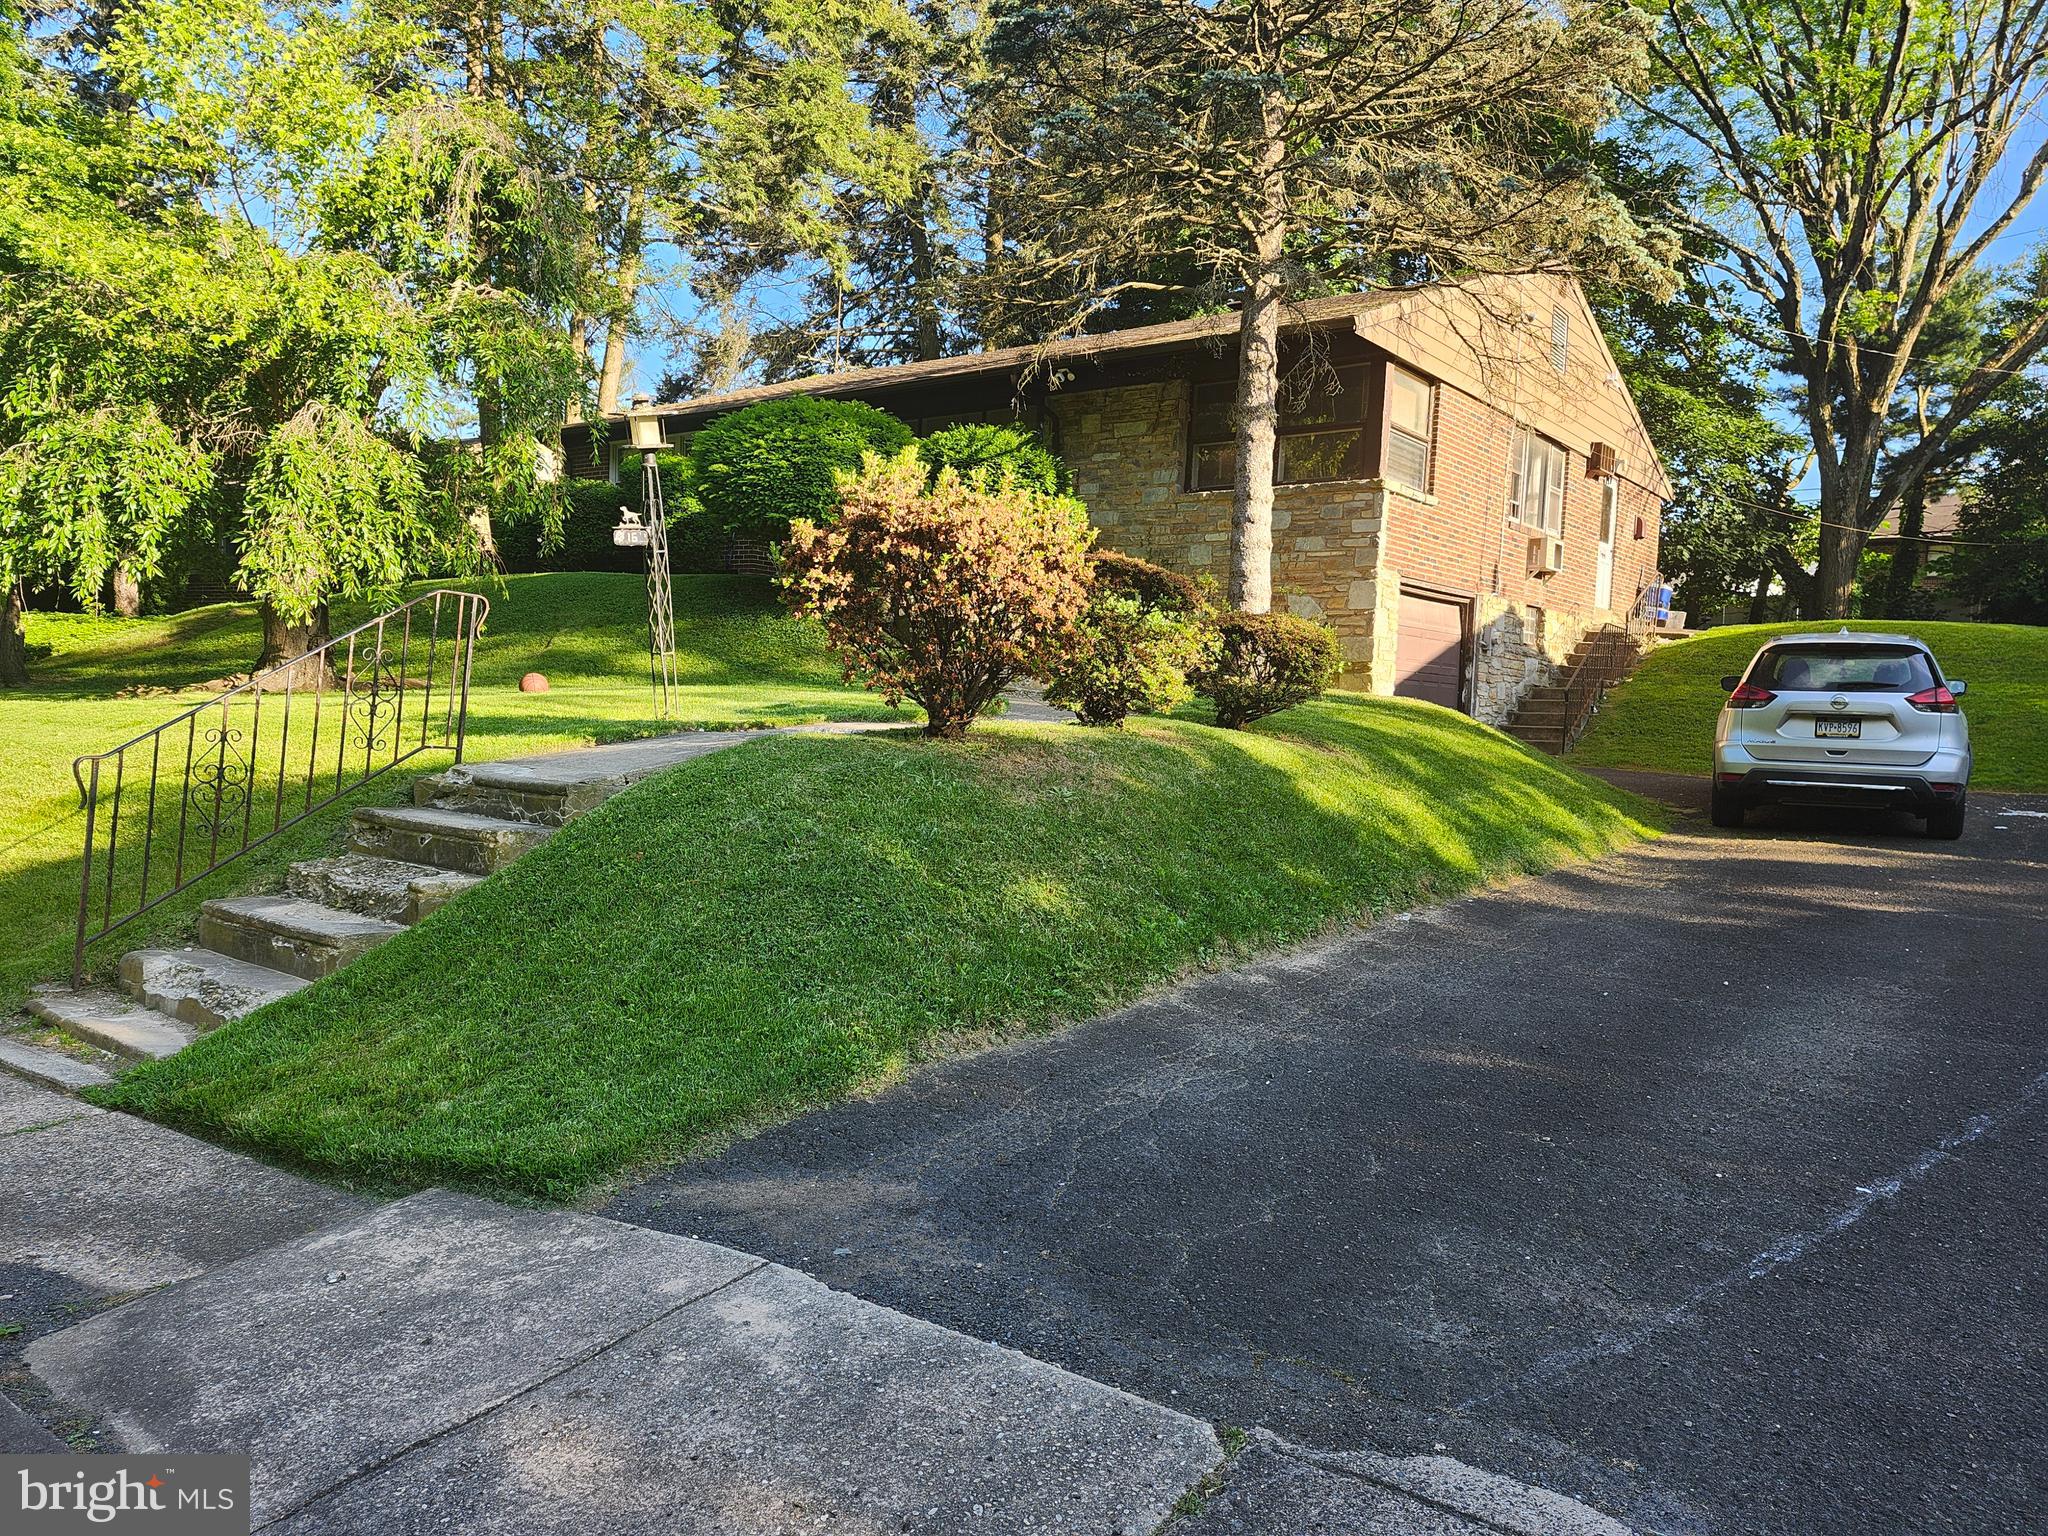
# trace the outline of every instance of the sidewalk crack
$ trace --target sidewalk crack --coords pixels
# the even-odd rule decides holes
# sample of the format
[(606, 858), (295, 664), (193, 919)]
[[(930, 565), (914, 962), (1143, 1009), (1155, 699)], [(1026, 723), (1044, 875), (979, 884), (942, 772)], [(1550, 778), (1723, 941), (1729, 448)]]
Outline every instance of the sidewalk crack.
[(588, 1349), (540, 1377), (421, 1438), (369, 1460), (327, 1486), (309, 1494), (252, 1527), (252, 1536), (327, 1500), (346, 1487), (393, 1464), (416, 1451), (480, 1421), (665, 1322), (685, 1310), (723, 1292), (771, 1266), (770, 1260), (760, 1259), (744, 1271), (649, 1318), (617, 1336)]

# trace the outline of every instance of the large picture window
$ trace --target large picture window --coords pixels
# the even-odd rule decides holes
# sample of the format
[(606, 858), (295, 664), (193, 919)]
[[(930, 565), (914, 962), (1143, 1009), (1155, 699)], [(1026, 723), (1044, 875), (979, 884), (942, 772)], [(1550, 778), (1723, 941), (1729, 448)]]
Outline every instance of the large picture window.
[[(1334, 390), (1328, 373), (1321, 374), (1306, 390), (1282, 389), (1276, 445), (1275, 480), (1277, 484), (1301, 484), (1359, 478), (1364, 473), (1366, 374), (1364, 365), (1335, 368)], [(1199, 491), (1233, 486), (1236, 473), (1235, 430), (1232, 421), (1235, 391), (1233, 380), (1195, 385), (1186, 482)]]
[(1427, 491), (1433, 409), (1433, 389), (1427, 380), (1390, 364), (1387, 373), (1387, 405), (1388, 427), (1383, 478), (1418, 491)]
[(1562, 534), (1567, 457), (1565, 449), (1525, 428), (1517, 428), (1509, 470), (1508, 516), (1511, 521), (1557, 536)]

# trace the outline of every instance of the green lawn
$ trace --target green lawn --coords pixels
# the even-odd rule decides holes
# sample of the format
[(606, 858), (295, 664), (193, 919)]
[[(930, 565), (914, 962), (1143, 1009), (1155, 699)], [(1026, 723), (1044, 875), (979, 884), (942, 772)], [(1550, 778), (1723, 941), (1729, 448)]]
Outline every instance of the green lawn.
[[(69, 766), (76, 754), (108, 748), (177, 714), (204, 694), (115, 699), (116, 691), (139, 686), (173, 689), (247, 670), (259, 643), (254, 609), (244, 604), (207, 607), (165, 618), (132, 620), (31, 613), (29, 641), (54, 646), (54, 655), (32, 664), (33, 687), (0, 697), (0, 934), (0, 1012), (15, 1007), (30, 983), (68, 970), (83, 828)], [(646, 674), (644, 582), (631, 574), (565, 573), (513, 577), (481, 586), (493, 608), (475, 659), (468, 745), (472, 758), (499, 757), (655, 730)], [(775, 604), (765, 582), (721, 577), (684, 577), (676, 583), (678, 638), (683, 686), (678, 724), (791, 723), (823, 719), (893, 719), (876, 696), (843, 685), (813, 626), (791, 618)], [(446, 766), (447, 753), (428, 753), (314, 817), (94, 947), (88, 959), (103, 971), (127, 948), (180, 936), (202, 898), (276, 886), (287, 863), (333, 849), (353, 804), (399, 798), (412, 774)], [(529, 669), (547, 673), (553, 686), (546, 694), (520, 694), (516, 682)], [(372, 615), (365, 609), (335, 614), (338, 631)]]
[(1653, 829), (1654, 810), (1434, 705), (1335, 695), (1238, 734), (1186, 720), (1141, 722), (1124, 732), (1017, 724), (985, 726), (957, 745), (906, 735), (766, 738), (690, 763), (629, 790), (496, 877), (337, 975), (125, 1077), (101, 1099), (287, 1162), (379, 1186), (450, 1185), (572, 1200), (638, 1166), (893, 1077), (931, 1050), (1096, 1013), (1189, 970), (1467, 889), (1493, 877), (1605, 852)]
[[(1714, 723), (1725, 697), (1718, 683), (1723, 675), (1742, 672), (1762, 642), (1781, 634), (1838, 629), (1838, 624), (1803, 623), (1719, 628), (1664, 645), (1649, 656), (1630, 680), (1611, 693), (1572, 756), (1574, 763), (1706, 774)], [(1910, 634), (1928, 643), (1946, 675), (1969, 683), (1965, 705), (1975, 757), (1973, 785), (1981, 788), (2048, 791), (2048, 627), (1948, 622), (1851, 621), (1850, 629)]]

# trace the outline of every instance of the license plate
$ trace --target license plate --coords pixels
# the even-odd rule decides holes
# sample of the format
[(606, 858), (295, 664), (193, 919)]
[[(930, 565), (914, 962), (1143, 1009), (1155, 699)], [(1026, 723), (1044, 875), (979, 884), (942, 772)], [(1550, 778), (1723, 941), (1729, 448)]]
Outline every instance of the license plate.
[(1861, 719), (1818, 718), (1814, 721), (1815, 735), (1819, 738), (1859, 738), (1861, 731)]

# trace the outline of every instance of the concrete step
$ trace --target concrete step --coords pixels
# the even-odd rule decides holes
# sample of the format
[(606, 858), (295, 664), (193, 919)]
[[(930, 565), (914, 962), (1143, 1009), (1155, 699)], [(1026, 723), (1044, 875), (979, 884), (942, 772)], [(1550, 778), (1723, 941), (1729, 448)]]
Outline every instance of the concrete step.
[(464, 764), (414, 780), (415, 805), (463, 811), (507, 820), (557, 826), (595, 807), (613, 795), (657, 772), (760, 734), (742, 731), (690, 733), (610, 744), (526, 758)]
[(556, 827), (599, 803), (610, 794), (579, 793), (569, 787), (518, 785), (477, 778), (466, 767), (421, 777), (412, 783), (415, 806), (460, 811), (501, 820)]
[(437, 807), (367, 807), (354, 813), (348, 845), (349, 851), (484, 876), (503, 867), (551, 836), (555, 828)]
[(1562, 752), (1562, 730), (1556, 726), (1534, 726), (1512, 723), (1505, 728), (1507, 734), (1519, 740), (1553, 754)]
[(34, 994), (27, 1007), (32, 1015), (72, 1036), (134, 1059), (166, 1057), (188, 1045), (197, 1034), (191, 1027), (109, 988), (89, 988), (78, 991), (51, 988)]
[(402, 931), (402, 925), (364, 914), (340, 910), (293, 895), (261, 895), (211, 900), (202, 904), (198, 930), (202, 945), (223, 954), (313, 981), (328, 975)]
[(131, 996), (171, 1016), (204, 1029), (211, 1029), (303, 988), (307, 983), (303, 978), (212, 950), (190, 947), (177, 950), (136, 950), (124, 956), (119, 964), (122, 983)]
[(456, 895), (479, 883), (482, 877), (372, 855), (347, 853), (293, 864), (287, 876), (287, 890), (294, 895), (333, 908), (407, 925), (415, 923)]
[(111, 1082), (113, 1077), (101, 1068), (62, 1053), (0, 1034), (0, 1069), (31, 1082), (67, 1093)]

